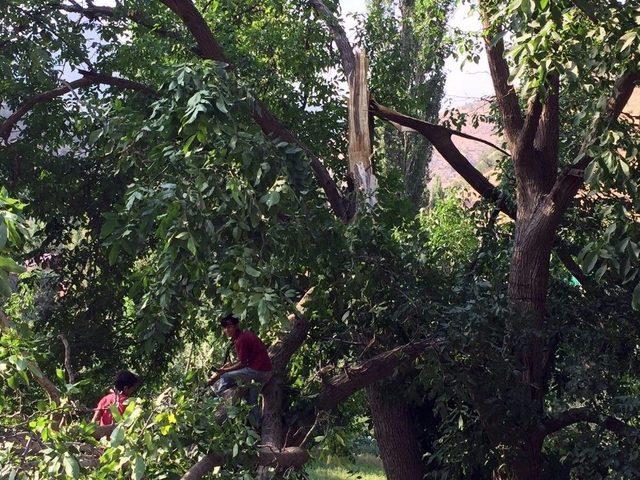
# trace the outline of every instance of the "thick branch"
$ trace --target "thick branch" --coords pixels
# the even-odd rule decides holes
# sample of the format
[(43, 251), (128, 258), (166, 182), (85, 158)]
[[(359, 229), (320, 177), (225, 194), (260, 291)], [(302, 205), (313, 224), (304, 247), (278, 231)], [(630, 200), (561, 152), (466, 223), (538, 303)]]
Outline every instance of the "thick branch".
[(83, 77), (58, 88), (33, 96), (24, 101), (16, 111), (5, 120), (0, 127), (0, 137), (7, 143), (15, 124), (35, 106), (63, 95), (77, 88), (100, 84), (105, 84), (117, 87), (123, 89), (130, 89), (145, 92), (145, 93), (155, 95), (155, 91), (149, 87), (140, 83), (125, 79), (97, 73), (84, 71), (81, 70)]
[(355, 69), (356, 62), (353, 50), (345, 31), (340, 22), (326, 5), (320, 0), (309, 0), (309, 3), (325, 21), (329, 29), (338, 48), (340, 55), (344, 74), (349, 82)]
[[(256, 99), (252, 111), (252, 115), (265, 134), (282, 140), (301, 148), (309, 160), (317, 180), (323, 189), (331, 207), (337, 217), (344, 221), (348, 220), (344, 199), (335, 182), (322, 162), (312, 151), (291, 132), (283, 126), (280, 122), (268, 109), (263, 103)], [(221, 46), (219, 45), (204, 19), (190, 0), (162, 0), (164, 4), (180, 17), (195, 39), (199, 47), (200, 55), (204, 58), (228, 63)]]
[[(478, 170), (468, 160), (458, 149), (450, 137), (455, 134), (466, 138), (470, 138), (496, 147), (490, 143), (481, 139), (436, 125), (399, 113), (372, 101), (372, 111), (377, 116), (410, 128), (421, 134), (428, 139), (443, 157), (465, 181), (484, 198), (496, 202), (502, 198), (500, 191)], [(509, 211), (510, 216), (515, 217), (515, 212)], [(508, 154), (500, 149), (503, 153)]]
[(281, 372), (285, 369), (290, 359), (305, 341), (310, 327), (310, 323), (305, 313), (305, 307), (307, 303), (311, 298), (315, 289), (312, 286), (303, 296), (296, 305), (293, 306), (294, 312), (288, 316), (291, 328), (282, 339), (276, 342), (270, 349), (270, 355), (274, 371)]
[(619, 78), (615, 85), (613, 95), (609, 98), (602, 120), (596, 124), (596, 130), (602, 131), (589, 131), (584, 139), (579, 159), (565, 170), (556, 181), (545, 201), (549, 203), (546, 209), (547, 214), (555, 215), (559, 217), (565, 212), (573, 198), (584, 183), (584, 170), (594, 159), (587, 153), (594, 140), (608, 129), (612, 122), (616, 121), (629, 101), (635, 87), (640, 81), (640, 73), (633, 71), (628, 71)]
[(343, 372), (334, 376), (325, 382), (325, 386), (316, 399), (315, 406), (318, 411), (333, 409), (349, 396), (359, 390), (379, 380), (392, 375), (397, 367), (413, 360), (422, 354), (427, 349), (442, 345), (442, 339), (429, 339), (400, 346), (355, 365), (345, 368)]
[(543, 167), (543, 176), (544, 190), (548, 191), (552, 186), (557, 174), (557, 169), (559, 145), (559, 77), (557, 74), (551, 74), (548, 81), (547, 96), (545, 100), (534, 142), (534, 149), (540, 153)]
[(543, 106), (539, 99), (538, 95), (535, 95), (529, 102), (524, 122), (518, 138), (516, 158), (520, 158), (520, 153), (533, 147), (534, 141), (538, 131), (539, 122), (543, 110)]
[[(235, 463), (244, 463), (263, 466), (279, 466), (285, 469), (290, 468), (297, 469), (303, 466), (309, 460), (309, 456), (305, 449), (297, 447), (289, 447), (277, 450), (266, 447), (258, 450), (258, 458), (253, 460), (237, 457), (233, 459)], [(198, 480), (214, 469), (217, 466), (222, 466), (232, 459), (231, 455), (219, 453), (212, 453), (205, 456), (190, 468), (181, 478), (181, 480)]]
[[(516, 92), (512, 85), (508, 81), (510, 76), (509, 68), (504, 56), (504, 43), (501, 37), (497, 36), (493, 38), (488, 35), (492, 31), (493, 27), (489, 22), (489, 14), (487, 11), (486, 1), (481, 1), (480, 4), (483, 20), (483, 24), (485, 32), (485, 45), (490, 72), (496, 95), (497, 104), (504, 122), (504, 128), (507, 139), (511, 145), (515, 145), (520, 131), (523, 125), (523, 119)], [(497, 35), (501, 35), (500, 31)]]
[(543, 432), (545, 436), (555, 433), (568, 426), (583, 422), (597, 424), (605, 429), (622, 436), (628, 436), (634, 438), (640, 438), (640, 431), (636, 428), (614, 417), (610, 416), (602, 415), (586, 407), (582, 407), (568, 410), (548, 420), (543, 427)]

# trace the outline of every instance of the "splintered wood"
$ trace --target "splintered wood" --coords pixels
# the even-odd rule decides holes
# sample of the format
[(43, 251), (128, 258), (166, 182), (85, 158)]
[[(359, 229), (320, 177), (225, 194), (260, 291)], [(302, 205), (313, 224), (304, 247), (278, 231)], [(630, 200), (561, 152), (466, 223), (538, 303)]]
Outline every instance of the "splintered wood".
[(358, 195), (362, 195), (364, 200), (369, 206), (373, 206), (377, 203), (376, 194), (378, 183), (373, 171), (371, 161), (372, 150), (371, 137), (371, 128), (369, 112), (369, 93), (367, 83), (368, 62), (364, 53), (359, 50), (356, 54), (356, 62), (355, 69), (349, 83), (350, 92), (348, 105), (349, 119), (349, 147), (348, 151), (349, 159), (349, 168)]

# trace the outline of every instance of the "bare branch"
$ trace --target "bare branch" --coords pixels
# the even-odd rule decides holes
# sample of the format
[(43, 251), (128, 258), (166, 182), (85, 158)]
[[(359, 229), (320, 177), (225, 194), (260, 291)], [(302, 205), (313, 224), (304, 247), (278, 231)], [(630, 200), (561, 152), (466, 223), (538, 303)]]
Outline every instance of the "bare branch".
[[(301, 148), (309, 160), (317, 181), (323, 189), (331, 207), (337, 217), (344, 222), (348, 221), (348, 215), (343, 197), (335, 182), (322, 162), (309, 147), (302, 142), (290, 131), (284, 127), (281, 123), (268, 109), (266, 105), (256, 99), (253, 106), (252, 115), (265, 134), (275, 137)], [(195, 39), (199, 47), (200, 56), (229, 64), (221, 46), (217, 42), (207, 23), (190, 0), (162, 0), (164, 4), (180, 17)]]
[(149, 94), (156, 95), (155, 91), (146, 85), (133, 81), (121, 78), (113, 77), (108, 75), (80, 70), (83, 75), (81, 79), (75, 80), (55, 89), (47, 91), (29, 98), (22, 103), (18, 109), (5, 120), (0, 127), (0, 138), (7, 142), (16, 123), (35, 106), (48, 101), (65, 94), (76, 88), (81, 88), (92, 85), (105, 84), (117, 87), (123, 89), (130, 89), (140, 91)]
[(345, 31), (340, 22), (335, 16), (333, 12), (320, 0), (309, 0), (309, 3), (325, 21), (329, 29), (338, 48), (340, 55), (344, 74), (349, 82), (355, 69), (356, 61), (352, 46), (349, 41)]
[(57, 336), (63, 344), (64, 350), (64, 362), (65, 368), (67, 372), (68, 378), (69, 383), (73, 384), (76, 381), (75, 374), (71, 360), (71, 351), (70, 346), (68, 340), (65, 335), (61, 333)]

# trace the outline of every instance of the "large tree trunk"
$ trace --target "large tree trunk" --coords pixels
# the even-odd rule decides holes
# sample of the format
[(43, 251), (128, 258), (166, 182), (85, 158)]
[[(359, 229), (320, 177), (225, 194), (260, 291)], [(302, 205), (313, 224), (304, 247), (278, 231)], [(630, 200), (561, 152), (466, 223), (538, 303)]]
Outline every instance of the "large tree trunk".
[(409, 405), (400, 388), (394, 390), (393, 396), (389, 395), (389, 388), (385, 388), (379, 383), (375, 383), (366, 388), (366, 393), (371, 412), (376, 437), (386, 476), (388, 480), (422, 480), (425, 473), (425, 468), (416, 427), (417, 421), (413, 414)]
[(521, 411), (527, 411), (527, 418), (518, 418), (513, 428), (503, 434), (502, 442), (508, 447), (507, 472), (495, 475), (497, 479), (538, 480), (542, 478), (542, 439), (536, 428), (544, 414), (544, 401), (547, 385), (546, 373), (550, 362), (548, 336), (544, 330), (545, 308), (549, 280), (550, 256), (558, 220), (551, 217), (542, 210), (542, 192), (539, 185), (532, 185), (519, 178), (518, 191), (518, 215), (508, 283), (508, 295), (514, 314), (508, 325), (507, 343), (515, 355), (518, 369), (522, 372), (521, 382), (510, 387), (510, 397), (518, 399)]

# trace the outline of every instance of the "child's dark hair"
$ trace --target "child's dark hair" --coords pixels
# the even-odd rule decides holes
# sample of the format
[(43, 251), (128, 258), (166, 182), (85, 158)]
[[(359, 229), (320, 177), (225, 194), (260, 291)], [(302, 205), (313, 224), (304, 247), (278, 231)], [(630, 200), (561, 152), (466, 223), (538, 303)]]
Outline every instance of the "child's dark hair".
[(239, 324), (239, 320), (232, 313), (221, 318), (219, 322), (222, 327), (225, 327), (229, 325), (237, 325)]
[(118, 372), (115, 378), (115, 387), (118, 392), (122, 392), (128, 387), (132, 387), (138, 384), (139, 380), (138, 376), (131, 372), (126, 370)]

